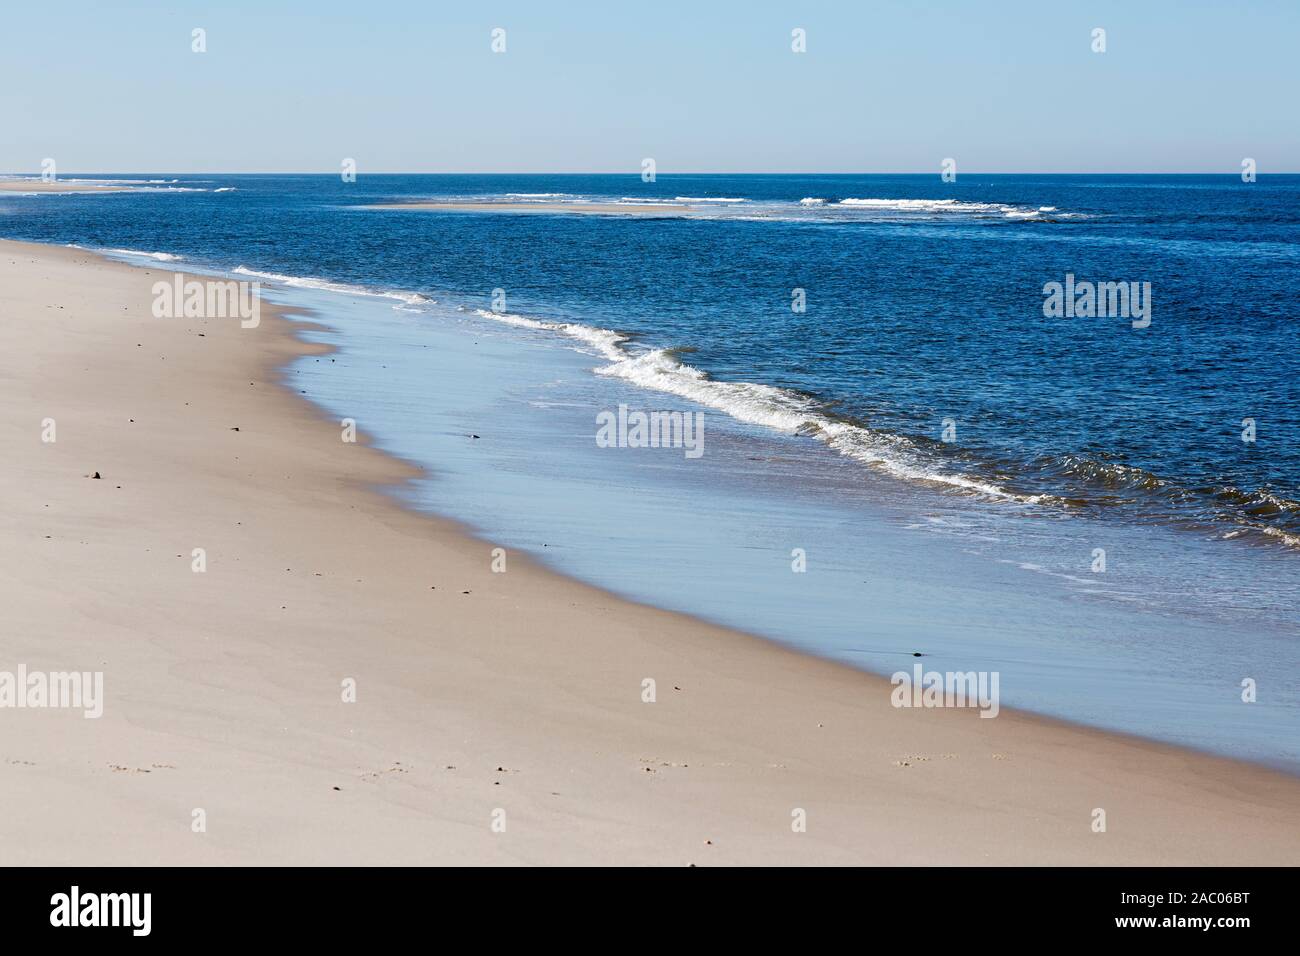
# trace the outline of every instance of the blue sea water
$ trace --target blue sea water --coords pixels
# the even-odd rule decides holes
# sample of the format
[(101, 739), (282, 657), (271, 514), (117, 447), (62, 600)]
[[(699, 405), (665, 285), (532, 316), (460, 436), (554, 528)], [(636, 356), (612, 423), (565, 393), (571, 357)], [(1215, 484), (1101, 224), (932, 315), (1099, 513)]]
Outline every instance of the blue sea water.
[[(1003, 703), (1290, 767), (1300, 766), (1300, 358), (1295, 347), (1300, 176), (995, 176), (659, 176), (369, 176), (140, 176), (141, 192), (94, 195), (0, 195), (0, 236), (183, 257), (135, 260), (262, 279), (273, 297), (312, 309), (340, 350), (332, 361), (305, 357), (286, 372), (296, 387), (336, 415), (354, 417), (382, 446), (430, 468), (405, 494), (411, 504), (463, 518), (489, 539), (634, 598), (688, 611), (879, 672), (909, 669), (916, 651), (936, 670), (999, 670)], [(596, 413), (619, 408), (703, 412), (705, 454), (596, 446)], [(1073, 281), (1150, 283), (1150, 325), (1137, 329), (1129, 318), (1045, 316), (1045, 284)], [(437, 212), (372, 208), (393, 201), (478, 198), (523, 202), (664, 202), (688, 214), (620, 216)], [(1242, 680), (1258, 682), (1258, 702), (1241, 702)]]

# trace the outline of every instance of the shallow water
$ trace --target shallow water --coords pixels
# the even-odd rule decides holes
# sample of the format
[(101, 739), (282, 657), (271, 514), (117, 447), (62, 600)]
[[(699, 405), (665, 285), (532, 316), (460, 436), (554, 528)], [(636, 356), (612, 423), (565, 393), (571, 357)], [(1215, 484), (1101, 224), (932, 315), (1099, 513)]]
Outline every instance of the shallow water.
[[(816, 440), (781, 435), (705, 411), (705, 456), (689, 460), (680, 448), (597, 448), (593, 409), (646, 408), (646, 393), (625, 382), (591, 374), (600, 357), (561, 338), (499, 325), (472, 313), (406, 314), (373, 299), (294, 289), (285, 300), (313, 310), (337, 331), (312, 336), (341, 348), (332, 359), (303, 358), (290, 369), (291, 386), (375, 436), (380, 447), (431, 469), (401, 495), (409, 504), (466, 520), (485, 537), (484, 563), (494, 545), (524, 549), (555, 568), (638, 600), (686, 611), (879, 673), (909, 670), (920, 652), (927, 670), (999, 672), (1002, 704), (1287, 766), (1300, 764), (1296, 631), (1285, 624), (1289, 569), (1272, 563), (1273, 577), (1259, 576), (1254, 551), (1172, 529), (1128, 527), (1021, 504), (964, 499), (881, 476), (864, 477), (854, 463), (828, 455)], [(1187, 578), (1214, 592), (1249, 578), (1231, 604), (1188, 606)], [(1247, 676), (1263, 686), (1259, 703), (1242, 704), (1239, 684)], [(1107, 572), (1090, 571), (1096, 546), (1107, 551)], [(806, 554), (806, 572), (791, 570), (797, 547)]]

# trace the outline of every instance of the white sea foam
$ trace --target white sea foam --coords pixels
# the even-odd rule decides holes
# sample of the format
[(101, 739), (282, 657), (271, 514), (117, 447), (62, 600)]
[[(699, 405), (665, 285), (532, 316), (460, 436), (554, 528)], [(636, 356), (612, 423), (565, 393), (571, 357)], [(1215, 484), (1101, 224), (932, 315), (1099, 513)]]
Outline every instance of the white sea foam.
[(122, 248), (114, 248), (105, 250), (110, 253), (122, 254), (141, 257), (145, 257), (159, 261), (180, 261), (185, 258), (181, 255), (159, 252), (140, 251)]
[(827, 201), (823, 198), (811, 197), (800, 199), (800, 205), (807, 206), (815, 206), (824, 204)]
[(1266, 535), (1278, 538), (1284, 544), (1291, 547), (1300, 547), (1300, 537), (1288, 533), (1270, 525), (1265, 525), (1259, 528)]
[(555, 332), (577, 339), (594, 348), (607, 359), (618, 360), (624, 358), (625, 354), (620, 347), (628, 338), (617, 332), (576, 323), (564, 323), (539, 320), (514, 314), (481, 309), (477, 309), (474, 314), (505, 324), (517, 327)]
[(1030, 503), (1041, 500), (1039, 496), (1020, 496), (991, 484), (960, 475), (942, 472), (923, 462), (917, 448), (908, 438), (874, 431), (859, 425), (831, 418), (816, 400), (792, 391), (763, 384), (714, 380), (701, 370), (681, 362), (667, 350), (659, 349), (632, 356), (622, 351), (622, 357), (610, 365), (596, 369), (597, 374), (621, 378), (640, 386), (672, 394), (721, 411), (740, 421), (763, 426), (792, 435), (816, 437), (841, 454), (877, 468), (899, 478), (937, 483), (984, 495)]
[(751, 383), (714, 381), (701, 370), (681, 362), (666, 349), (655, 349), (635, 355), (620, 350), (612, 364), (596, 369), (597, 374), (624, 379), (640, 386), (677, 395), (726, 412), (739, 420), (797, 434), (816, 420), (815, 403), (809, 398), (771, 386)]
[(512, 326), (567, 335), (597, 349), (611, 364), (594, 369), (597, 374), (623, 379), (644, 388), (669, 393), (725, 413), (742, 422), (766, 427), (788, 434), (816, 437), (839, 453), (872, 466), (899, 478), (937, 483), (988, 496), (1030, 503), (1042, 500), (1041, 496), (1022, 496), (982, 481), (940, 471), (922, 461), (918, 448), (908, 438), (879, 432), (830, 417), (816, 399), (792, 391), (764, 384), (713, 380), (704, 371), (679, 361), (668, 349), (656, 349), (633, 354), (624, 347), (629, 338), (620, 333), (581, 324), (538, 320), (520, 315), (477, 309), (478, 316)]
[(842, 206), (925, 213), (936, 212), (948, 212), (967, 213), (997, 211), (1004, 211), (1013, 207), (995, 203), (965, 202), (953, 199), (893, 199), (871, 198), (847, 198), (839, 201), (838, 205)]
[(296, 276), (252, 270), (242, 265), (230, 270), (235, 274), (248, 276), (293, 287), (312, 289), (359, 296), (395, 299), (407, 305), (414, 305), (431, 300), (421, 294), (402, 291), (379, 290), (364, 286), (337, 282), (318, 278)]
[(687, 203), (739, 203), (748, 202), (749, 200), (744, 198), (730, 197), (691, 197), (679, 196), (674, 198), (674, 202)]
[(504, 194), (509, 198), (530, 199), (546, 199), (563, 198), (572, 196), (574, 194), (562, 193), (515, 193), (513, 192)]
[(98, 253), (124, 255), (145, 258), (163, 262), (180, 261), (185, 258), (180, 255), (162, 252), (141, 251), (123, 248), (105, 248), (84, 246), (76, 243), (68, 243), (66, 247)]
[(221, 193), (228, 192), (237, 191), (237, 187), (221, 187), (213, 191), (216, 193)]
[(296, 287), (332, 291), (349, 294), (375, 296), (379, 294), (366, 288), (310, 277), (304, 277), (254, 270), (241, 265), (232, 270), (233, 274), (243, 275)]
[(407, 293), (395, 292), (389, 294), (392, 298), (397, 298), (400, 302), (392, 307), (396, 311), (411, 313), (424, 313), (428, 310), (421, 307), (436, 301), (420, 293)]
[(846, 198), (839, 201), (838, 205), (878, 208), (913, 210), (924, 210), (949, 208), (959, 204), (956, 199), (894, 199), (872, 198)]
[(964, 201), (953, 199), (895, 199), (873, 198), (847, 198), (839, 201), (836, 205), (841, 207), (865, 209), (924, 215), (982, 215), (1001, 214), (1004, 218), (1019, 219), (1036, 219), (1041, 212), (1055, 211), (1055, 207), (1043, 207), (1036, 209), (1003, 203)]
[(618, 362), (595, 370), (600, 375), (615, 376), (646, 388), (675, 395), (724, 412), (738, 420), (792, 434), (804, 434), (825, 442), (839, 453), (903, 479), (949, 485), (969, 492), (1026, 502), (1040, 501), (1038, 496), (1019, 496), (995, 485), (938, 470), (921, 461), (916, 446), (905, 437), (873, 431), (856, 424), (830, 418), (815, 399), (774, 386), (743, 382), (716, 381), (694, 366), (681, 363), (668, 350), (659, 349), (634, 356), (626, 355)]

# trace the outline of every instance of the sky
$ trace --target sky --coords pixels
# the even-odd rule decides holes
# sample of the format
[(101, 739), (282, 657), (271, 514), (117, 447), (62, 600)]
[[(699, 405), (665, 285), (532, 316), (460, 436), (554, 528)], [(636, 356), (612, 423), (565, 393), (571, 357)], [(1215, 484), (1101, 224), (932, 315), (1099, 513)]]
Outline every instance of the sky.
[[(1260, 173), (1300, 171), (1300, 3), (1295, 0), (1091, 0), (934, 0), (720, 0), (464, 2), (441, 0), (147, 2), (77, 0), (56, 4), (7, 4), (0, 33), (0, 171), (35, 174), (50, 156), (60, 172), (330, 172), (352, 157), (359, 172), (639, 172), (643, 158), (654, 158), (659, 172), (937, 172), (946, 157), (966, 172), (1240, 172), (1243, 157), (1256, 159)], [(794, 29), (806, 31), (806, 53), (791, 51)], [(206, 53), (192, 52), (195, 28), (206, 30)], [(492, 30), (505, 30), (505, 53), (492, 51)], [(1105, 29), (1106, 52), (1093, 52), (1095, 28)]]

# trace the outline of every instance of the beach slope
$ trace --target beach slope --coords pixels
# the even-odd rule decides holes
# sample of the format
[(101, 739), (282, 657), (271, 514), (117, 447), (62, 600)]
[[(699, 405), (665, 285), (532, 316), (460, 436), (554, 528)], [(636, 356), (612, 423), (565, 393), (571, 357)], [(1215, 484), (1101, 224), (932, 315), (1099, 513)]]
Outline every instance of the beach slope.
[(313, 349), (294, 336), (294, 320), (265, 308), (256, 329), (230, 319), (153, 318), (151, 286), (171, 274), (109, 262), (85, 251), (5, 242), (0, 244), (0, 496), (1, 672), (103, 672), (103, 715), (89, 720), (77, 709), (0, 707), (0, 859), (9, 864), (914, 864), (1293, 864), (1300, 859), (1300, 781), (1278, 772), (1007, 711), (985, 720), (974, 710), (894, 709), (887, 680), (796, 654), (764, 641), (620, 599), (550, 573), (510, 550), (506, 573), (492, 573), (494, 542), (479, 541), (451, 522), (405, 512), (382, 491), (413, 471), (358, 441), (300, 397), (285, 363)]

